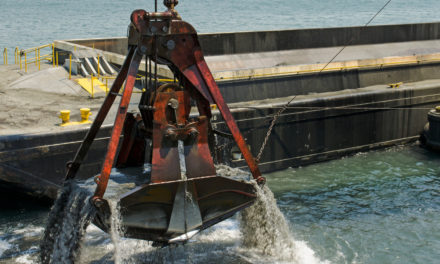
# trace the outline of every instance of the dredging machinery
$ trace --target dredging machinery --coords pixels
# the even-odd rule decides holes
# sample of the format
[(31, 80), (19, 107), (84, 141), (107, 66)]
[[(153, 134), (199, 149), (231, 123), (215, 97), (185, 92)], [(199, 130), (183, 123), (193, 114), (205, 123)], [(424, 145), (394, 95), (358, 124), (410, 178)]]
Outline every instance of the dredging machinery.
[[(223, 220), (252, 204), (256, 198), (254, 185), (249, 182), (236, 180), (217, 175), (210, 149), (214, 141), (213, 130), (210, 122), (211, 114), (211, 104), (215, 104), (220, 112), (257, 183), (263, 184), (265, 180), (261, 175), (256, 161), (252, 155), (205, 61), (196, 31), (189, 23), (183, 21), (174, 7), (178, 4), (178, 0), (163, 0), (167, 10), (163, 12), (148, 12), (144, 10), (135, 10), (131, 15), (128, 40), (128, 53), (124, 62), (90, 129), (72, 161), (67, 166), (66, 180), (74, 178), (92, 143), (117, 96), (121, 96), (119, 106), (101, 172), (95, 177), (96, 187), (91, 203), (96, 207), (98, 212), (93, 222), (104, 231), (110, 231), (110, 210), (108, 202), (104, 197), (111, 172), (113, 167), (136, 166), (151, 162), (151, 173), (146, 183), (138, 186), (121, 196), (119, 202), (124, 236), (132, 238), (143, 239), (165, 244), (188, 239), (190, 234), (194, 234)], [(145, 83), (138, 107), (140, 115), (128, 112), (128, 108), (142, 58), (145, 58), (145, 76), (150, 77)], [(174, 81), (162, 84), (158, 79), (157, 64), (168, 66), (174, 76)], [(198, 114), (191, 113), (192, 105)], [(125, 85), (121, 95), (120, 90), (125, 81)], [(121, 134), (123, 139), (120, 145)]]

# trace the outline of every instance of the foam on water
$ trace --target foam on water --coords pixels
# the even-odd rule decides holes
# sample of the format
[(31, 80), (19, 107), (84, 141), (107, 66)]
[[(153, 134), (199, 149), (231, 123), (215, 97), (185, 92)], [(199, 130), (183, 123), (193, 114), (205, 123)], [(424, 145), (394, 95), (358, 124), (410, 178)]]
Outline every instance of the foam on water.
[(1, 240), (0, 238), (0, 257), (2, 257), (3, 253), (8, 250), (12, 248), (13, 246), (13, 245), (4, 240)]
[[(35, 253), (39, 251), (36, 245), (40, 239), (43, 229), (42, 227), (31, 224), (27, 225), (21, 223), (14, 226), (8, 225), (8, 227), (0, 226), (0, 230), (4, 231), (0, 235), (0, 264), (4, 260), (8, 260), (15, 257), (15, 262), (19, 263), (36, 263)], [(23, 261), (28, 258), (28, 262)]]
[[(275, 260), (284, 261), (291, 263), (320, 263), (321, 261), (315, 257), (314, 251), (303, 241), (295, 240), (284, 216), (278, 207), (272, 191), (266, 186), (260, 187), (255, 181), (251, 181), (257, 191), (257, 200), (252, 206), (242, 211), (239, 218), (239, 224), (243, 246), (259, 253), (250, 261), (254, 262), (261, 258), (261, 254), (272, 258), (264, 260), (272, 262)], [(230, 177), (240, 180), (246, 179), (250, 179), (250, 174), (239, 169), (230, 167), (223, 165), (218, 165), (216, 168), (219, 175)]]
[(297, 263), (320, 263), (321, 261), (314, 255), (314, 251), (303, 241), (295, 240), (284, 216), (279, 209), (273, 194), (270, 189), (266, 186), (261, 187), (254, 183), (257, 193), (257, 201), (250, 207), (242, 211), (240, 219), (240, 226), (243, 236), (242, 240), (245, 247), (259, 251), (264, 255), (271, 256), (275, 259), (282, 262)]
[(17, 229), (16, 228), (13, 232), (14, 235), (21, 235), (24, 237), (32, 237), (39, 236), (44, 230), (44, 228), (40, 226), (40, 227), (32, 225), (29, 225), (29, 226)]
[(17, 263), (26, 264), (31, 264), (36, 263), (35, 260), (36, 259), (29, 254), (25, 254), (27, 255), (23, 255), (17, 258), (16, 261)]

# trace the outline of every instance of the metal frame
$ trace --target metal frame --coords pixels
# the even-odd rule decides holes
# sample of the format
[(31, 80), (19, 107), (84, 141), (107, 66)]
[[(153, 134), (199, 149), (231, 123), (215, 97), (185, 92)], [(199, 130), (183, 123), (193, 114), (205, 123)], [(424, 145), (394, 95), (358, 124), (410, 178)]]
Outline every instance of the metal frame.
[[(94, 200), (98, 200), (103, 197), (114, 162), (125, 118), (141, 60), (145, 55), (151, 61), (155, 62), (155, 69), (160, 62), (168, 65), (175, 75), (179, 77), (179, 81), (189, 87), (189, 92), (197, 98), (197, 105), (200, 113), (209, 119), (211, 115), (209, 104), (213, 102), (217, 105), (248, 165), (253, 176), (258, 182), (263, 183), (264, 179), (261, 175), (257, 163), (249, 150), (245, 141), (237, 126), (235, 121), (219, 90), (217, 85), (204, 59), (196, 32), (191, 25), (181, 20), (177, 12), (169, 7), (168, 11), (149, 13), (144, 10), (135, 10), (131, 16), (131, 25), (129, 39), (129, 51), (125, 61), (91, 127), (79, 149), (73, 161), (68, 167), (66, 179), (73, 179), (111, 107), (124, 81), (126, 81), (124, 90), (116, 117), (106, 156), (101, 173), (96, 179), (98, 185), (94, 195)], [(153, 76), (153, 86), (150, 78), (150, 92), (155, 91), (158, 87), (157, 69)]]

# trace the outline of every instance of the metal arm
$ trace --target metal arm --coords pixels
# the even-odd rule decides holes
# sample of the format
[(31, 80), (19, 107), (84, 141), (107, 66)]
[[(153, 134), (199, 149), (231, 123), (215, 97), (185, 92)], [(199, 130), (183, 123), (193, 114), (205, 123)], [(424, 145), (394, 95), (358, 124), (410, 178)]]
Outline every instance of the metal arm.
[(143, 56), (142, 49), (137, 48), (134, 52), (130, 65), (123, 94), (120, 103), (109, 143), (107, 152), (102, 169), (101, 173), (95, 180), (98, 185), (97, 186), (93, 199), (102, 198), (106, 189), (108, 181), (115, 158), (116, 153), (119, 143), (120, 137), (131, 97), (140, 63)]
[(135, 47), (130, 47), (126, 58), (118, 75), (115, 80), (98, 113), (93, 123), (81, 145), (76, 154), (73, 161), (68, 164), (68, 168), (65, 179), (66, 180), (75, 178), (76, 174), (80, 167), (86, 155), (109, 111), (115, 99), (117, 94), (121, 87), (127, 76), (128, 69), (132, 59), (134, 53)]

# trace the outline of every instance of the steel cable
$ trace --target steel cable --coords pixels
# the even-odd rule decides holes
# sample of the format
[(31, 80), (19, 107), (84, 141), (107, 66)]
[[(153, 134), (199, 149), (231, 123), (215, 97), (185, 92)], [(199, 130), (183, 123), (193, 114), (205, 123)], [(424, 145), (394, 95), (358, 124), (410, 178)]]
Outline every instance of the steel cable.
[[(259, 163), (262, 154), (267, 144), (269, 138), (271, 134), (276, 121), (281, 114), (288, 108), (290, 103), (297, 97), (295, 96), (274, 115), (272, 121), (262, 145), (260, 148), (259, 152), (256, 159), (257, 163)], [(332, 61), (333, 62), (340, 53), (349, 45), (354, 41), (355, 37), (353, 36), (332, 58), (317, 74), (318, 77)], [(367, 27), (386, 7), (392, 0), (388, 0), (382, 7), (379, 11), (377, 11), (371, 19), (365, 24), (361, 30), (361, 31)]]

